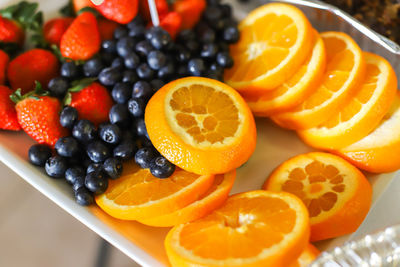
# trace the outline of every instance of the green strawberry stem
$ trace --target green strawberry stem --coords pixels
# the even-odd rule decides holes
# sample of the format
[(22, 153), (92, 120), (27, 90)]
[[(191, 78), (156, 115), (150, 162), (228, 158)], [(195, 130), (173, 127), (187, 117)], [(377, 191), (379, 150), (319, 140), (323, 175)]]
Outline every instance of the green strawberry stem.
[(63, 104), (66, 105), (70, 105), (72, 100), (72, 96), (71, 93), (76, 92), (78, 92), (90, 85), (98, 79), (96, 78), (85, 78), (83, 79), (74, 81), (71, 83), (72, 87), (68, 89), (68, 91), (63, 100)]
[(13, 94), (10, 95), (10, 99), (16, 104), (21, 101), (25, 99), (30, 98), (37, 100), (39, 100), (41, 96), (45, 96), (49, 95), (49, 92), (43, 89), (43, 88), (40, 82), (36, 81), (35, 82), (35, 89), (23, 95), (21, 94), (21, 90), (20, 88), (16, 90)]

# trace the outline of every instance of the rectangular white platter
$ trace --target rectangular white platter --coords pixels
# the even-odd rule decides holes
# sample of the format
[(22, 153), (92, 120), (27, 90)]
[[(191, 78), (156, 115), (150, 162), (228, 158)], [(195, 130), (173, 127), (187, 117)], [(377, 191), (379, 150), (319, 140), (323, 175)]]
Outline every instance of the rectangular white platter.
[[(81, 207), (75, 203), (71, 188), (62, 180), (54, 180), (47, 177), (42, 170), (31, 165), (27, 160), (27, 153), (30, 146), (35, 142), (23, 133), (15, 133), (0, 131), (0, 160), (35, 188), (88, 227), (141, 265), (155, 267), (169, 265), (163, 246), (164, 237), (170, 228), (156, 228), (145, 226), (135, 222), (121, 221), (113, 218), (104, 213), (95, 205), (89, 208)], [(255, 153), (245, 165), (238, 169), (238, 175), (232, 193), (260, 189), (263, 183), (273, 169), (290, 157), (313, 150), (300, 141), (294, 132), (284, 130), (277, 127), (266, 119), (257, 119), (258, 134), (257, 145)], [(366, 174), (373, 186), (373, 205), (371, 211), (358, 231), (352, 236), (347, 236), (318, 243), (317, 246), (321, 249), (328, 249), (358, 235), (365, 234), (396, 223), (400, 223), (400, 216), (398, 212), (391, 212), (392, 202), (400, 199), (396, 192), (400, 192), (400, 183), (394, 179), (397, 173), (375, 175)], [(46, 20), (55, 16), (57, 11), (66, 1), (38, 0), (40, 9), (44, 11)], [(240, 18), (244, 17), (250, 6), (244, 6), (238, 7), (236, 1), (226, 1), (234, 4), (236, 15)], [(0, 8), (18, 1), (16, 0), (1, 0)], [(363, 49), (370, 44), (362, 39), (360, 43)], [(341, 30), (345, 29), (333, 25), (332, 29)], [(390, 56), (384, 52), (383, 56)]]

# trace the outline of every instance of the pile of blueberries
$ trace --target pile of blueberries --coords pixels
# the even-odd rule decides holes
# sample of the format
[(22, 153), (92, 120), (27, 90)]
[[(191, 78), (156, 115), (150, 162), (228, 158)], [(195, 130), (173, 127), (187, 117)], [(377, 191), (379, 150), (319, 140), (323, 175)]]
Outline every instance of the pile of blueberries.
[(150, 141), (143, 118), (147, 103), (153, 94), (165, 84), (175, 79), (190, 76), (201, 76), (223, 81), (224, 69), (233, 67), (233, 61), (229, 53), (229, 45), (237, 42), (239, 38), (237, 22), (233, 19), (231, 5), (223, 4), (218, 0), (208, 0), (208, 4), (201, 19), (195, 28), (181, 31), (174, 41), (168, 33), (160, 27), (146, 27), (146, 23), (139, 15), (127, 25), (122, 25), (114, 31), (114, 39), (104, 41), (100, 53), (82, 65), (78, 65), (73, 62), (65, 62), (61, 68), (61, 76), (49, 81), (49, 90), (52, 95), (62, 98), (67, 91), (72, 81), (84, 78), (97, 78), (102, 85), (108, 88), (115, 103), (109, 113), (109, 122), (101, 124), (98, 129), (88, 120), (78, 120), (78, 112), (72, 107), (65, 107), (60, 116), (61, 125), (71, 130), (72, 135), (59, 139), (55, 146), (55, 156), (52, 156), (51, 149), (43, 145), (33, 145), (29, 151), (29, 159), (33, 164), (44, 167), (49, 177), (60, 178), (64, 177), (74, 190), (77, 203), (81, 205), (90, 205), (93, 201), (93, 194), (101, 194), (108, 188), (108, 179), (117, 179), (122, 173), (122, 162), (134, 158), (137, 164), (143, 168), (149, 168), (151, 173), (157, 178), (167, 178), (174, 172), (175, 166), (157, 152)]

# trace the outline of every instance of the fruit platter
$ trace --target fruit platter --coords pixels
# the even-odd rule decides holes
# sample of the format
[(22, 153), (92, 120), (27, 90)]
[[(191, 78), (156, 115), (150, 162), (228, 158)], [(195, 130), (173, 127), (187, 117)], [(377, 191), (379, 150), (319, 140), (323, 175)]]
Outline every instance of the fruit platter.
[(308, 266), (322, 252), (364, 235), (400, 222), (394, 206), (400, 186), (397, 178), (400, 167), (400, 95), (398, 91), (399, 49), (394, 42), (374, 32), (337, 8), (316, 1), (288, 0), (275, 2), (259, 1), (180, 0), (173, 1), (121, 0), (24, 1), (5, 0), (0, 6), (0, 160), (38, 190), (89, 228), (143, 266)]

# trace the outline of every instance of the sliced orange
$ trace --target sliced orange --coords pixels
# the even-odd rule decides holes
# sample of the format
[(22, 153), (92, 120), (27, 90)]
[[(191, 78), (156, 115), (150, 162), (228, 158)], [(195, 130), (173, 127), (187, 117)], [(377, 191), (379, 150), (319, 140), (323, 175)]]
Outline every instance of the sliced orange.
[(280, 85), (295, 73), (311, 51), (313, 30), (309, 22), (303, 13), (297, 8), (291, 5), (276, 3), (270, 3), (262, 6), (254, 10), (239, 24), (239, 28), (241, 35), (239, 42), (231, 47), (231, 54), (235, 63), (233, 67), (225, 72), (225, 81), (234, 88), (240, 91), (263, 90), (270, 90), (275, 88)]
[(364, 78), (365, 68), (365, 63), (361, 50), (351, 37), (344, 33), (338, 32), (325, 32), (320, 34), (325, 44), (327, 59), (327, 66), (320, 85), (314, 93), (313, 93), (301, 104), (290, 111), (272, 116), (272, 119), (278, 124), (283, 127), (296, 130), (312, 128), (324, 122), (331, 114), (335, 114), (340, 108), (358, 88)]
[(400, 133), (400, 94), (398, 91), (391, 108), (377, 128), (367, 136), (353, 144), (334, 152), (345, 158), (359, 168), (371, 172), (376, 173), (391, 172), (400, 169), (400, 135), (397, 133)]
[(259, 190), (239, 194), (229, 197), (227, 201), (223, 206), (207, 216), (193, 222), (175, 226), (168, 234), (165, 241), (165, 245), (168, 257), (172, 266), (184, 267), (189, 266), (233, 266), (287, 266), (297, 258), (308, 244), (309, 232), (309, 222), (307, 210), (302, 202), (294, 195), (282, 192), (278, 193)]
[(314, 147), (322, 149), (335, 149), (342, 148), (355, 142), (361, 139), (367, 135), (377, 126), (389, 109), (397, 92), (397, 80), (395, 72), (388, 61), (381, 57), (372, 53), (364, 52), (364, 57), (366, 64), (366, 74), (362, 85), (359, 89), (340, 110), (340, 111), (331, 115), (327, 121), (316, 127), (298, 132), (299, 136), (308, 144)]
[(311, 244), (309, 244), (296, 261), (289, 266), (292, 267), (306, 267), (310, 265), (318, 256), (320, 253), (320, 251), (315, 247)]
[(225, 173), (235, 169), (245, 163), (254, 151), (256, 142), (256, 129), (253, 115), (242, 97), (233, 89), (227, 85), (212, 79), (196, 77), (189, 77), (176, 80), (164, 86), (153, 96), (147, 105), (145, 113), (145, 122), (148, 133), (153, 144), (160, 153), (170, 161), (181, 168), (197, 174), (212, 174)]
[(365, 176), (355, 167), (340, 157), (327, 153), (314, 152), (296, 156), (286, 161), (275, 170), (266, 181), (263, 187), (266, 190), (291, 192), (303, 200), (309, 211), (311, 228), (311, 241), (315, 241), (327, 239), (354, 232), (362, 222), (367, 214), (371, 205), (372, 191), (371, 186)]
[(253, 95), (246, 95), (246, 92), (242, 92), (246, 101), (253, 112), (256, 116), (270, 116), (277, 113), (287, 111), (302, 103), (309, 95), (315, 91), (320, 83), (321, 77), (325, 71), (326, 59), (324, 43), (316, 31), (315, 33), (312, 52), (293, 76), (278, 87), (270, 91), (266, 91)]
[(168, 227), (173, 226), (184, 223), (190, 222), (203, 217), (222, 205), (226, 200), (234, 183), (236, 175), (236, 169), (226, 174), (220, 174), (215, 176), (214, 182), (210, 189), (202, 195), (200, 196), (198, 200), (194, 202), (183, 208), (171, 213), (160, 216), (140, 220), (138, 221), (142, 223), (150, 226), (161, 227)]
[(105, 193), (96, 197), (96, 204), (107, 213), (115, 218), (127, 220), (136, 220), (168, 214), (184, 207), (195, 201), (210, 188), (214, 180), (214, 175), (207, 175), (201, 176), (178, 169), (174, 172), (172, 176), (166, 179), (160, 179), (153, 176), (148, 169), (142, 169), (133, 162), (130, 162), (125, 165), (127, 170), (124, 170), (123, 176), (116, 180), (110, 180), (108, 188)]

